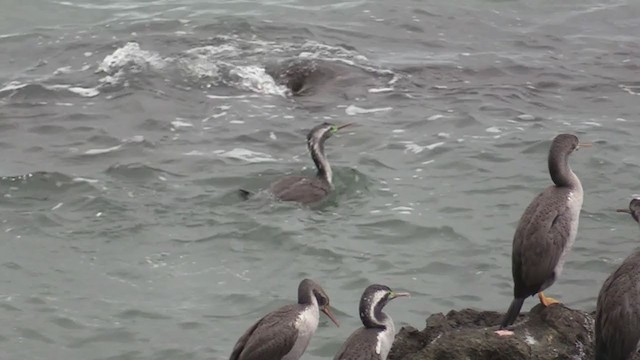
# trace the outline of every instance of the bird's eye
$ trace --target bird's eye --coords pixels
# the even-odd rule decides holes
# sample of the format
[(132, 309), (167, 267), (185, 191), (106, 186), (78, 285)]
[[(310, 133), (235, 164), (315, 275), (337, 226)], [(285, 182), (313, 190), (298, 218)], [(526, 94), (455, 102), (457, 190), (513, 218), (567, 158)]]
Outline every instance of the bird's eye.
[(338, 127), (334, 125), (333, 125), (330, 130), (333, 134), (334, 133), (338, 131)]

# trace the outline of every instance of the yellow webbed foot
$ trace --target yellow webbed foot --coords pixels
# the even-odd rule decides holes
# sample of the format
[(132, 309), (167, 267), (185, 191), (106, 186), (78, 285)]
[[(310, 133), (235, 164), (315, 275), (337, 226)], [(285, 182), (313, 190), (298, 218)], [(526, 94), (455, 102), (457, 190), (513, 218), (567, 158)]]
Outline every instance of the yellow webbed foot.
[(544, 292), (539, 292), (538, 295), (541, 304), (542, 304), (546, 307), (547, 307), (554, 304), (558, 304), (561, 302), (551, 297), (547, 297), (542, 293)]

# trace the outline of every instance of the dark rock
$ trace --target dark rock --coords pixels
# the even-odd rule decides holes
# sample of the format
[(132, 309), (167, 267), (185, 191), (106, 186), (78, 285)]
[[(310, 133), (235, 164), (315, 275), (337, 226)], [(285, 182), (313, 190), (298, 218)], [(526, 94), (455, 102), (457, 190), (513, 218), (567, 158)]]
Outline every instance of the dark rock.
[(446, 316), (440, 313), (432, 315), (427, 319), (426, 329), (419, 331), (411, 327), (403, 327), (397, 335), (388, 359), (393, 360), (522, 360), (526, 359), (545, 360), (566, 360), (593, 359), (594, 325), (593, 314), (571, 309), (559, 304), (547, 307), (536, 305), (529, 313), (520, 315), (513, 328), (514, 336), (500, 336), (494, 333), (504, 315), (497, 312), (466, 309), (459, 311), (450, 311)]

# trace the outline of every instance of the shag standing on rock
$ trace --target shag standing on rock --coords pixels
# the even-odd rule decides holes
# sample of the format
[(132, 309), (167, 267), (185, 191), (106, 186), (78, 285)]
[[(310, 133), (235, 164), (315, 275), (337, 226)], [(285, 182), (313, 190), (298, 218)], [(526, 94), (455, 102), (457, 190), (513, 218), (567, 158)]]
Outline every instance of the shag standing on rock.
[(409, 296), (409, 293), (399, 292), (392, 291), (389, 287), (382, 285), (371, 285), (365, 289), (361, 298), (359, 308), (359, 314), (364, 327), (357, 330), (346, 340), (341, 349), (334, 358), (334, 360), (386, 360), (394, 340), (395, 336), (395, 330), (393, 320), (381, 310), (391, 300), (398, 297)]
[[(305, 204), (314, 203), (324, 199), (333, 190), (332, 171), (331, 167), (324, 153), (324, 145), (325, 141), (338, 131), (351, 125), (351, 123), (339, 126), (325, 122), (313, 128), (307, 135), (307, 143), (309, 151), (317, 169), (316, 177), (292, 176), (288, 176), (278, 180), (271, 185), (271, 191), (276, 198), (283, 201), (288, 201), (299, 202)], [(245, 190), (240, 190), (243, 197), (247, 197), (251, 194)]]
[(284, 306), (268, 314), (258, 321), (245, 332), (237, 342), (230, 357), (230, 360), (298, 360), (302, 356), (318, 326), (320, 310), (324, 313), (338, 326), (338, 322), (330, 311), (328, 294), (313, 280), (305, 279), (298, 286), (298, 303)]
[[(614, 273), (610, 275), (604, 283), (598, 296), (595, 325), (596, 360), (632, 360), (632, 354), (640, 350), (640, 250), (627, 257)], [(628, 209), (620, 209), (617, 211), (630, 213), (635, 221), (640, 223), (640, 198), (631, 201)]]
[(511, 335), (512, 331), (504, 330), (515, 321), (520, 312), (525, 299), (530, 296), (537, 294), (541, 303), (546, 307), (559, 301), (545, 296), (542, 291), (551, 286), (560, 275), (567, 255), (574, 242), (578, 227), (579, 217), (583, 201), (583, 191), (581, 183), (568, 164), (568, 156), (580, 147), (590, 146), (590, 144), (580, 144), (576, 136), (569, 134), (560, 134), (554, 138), (550, 148), (548, 159), (549, 172), (554, 185), (549, 186), (533, 200), (522, 215), (513, 239), (512, 260), (512, 274), (514, 282), (514, 298), (500, 326), (499, 335)]

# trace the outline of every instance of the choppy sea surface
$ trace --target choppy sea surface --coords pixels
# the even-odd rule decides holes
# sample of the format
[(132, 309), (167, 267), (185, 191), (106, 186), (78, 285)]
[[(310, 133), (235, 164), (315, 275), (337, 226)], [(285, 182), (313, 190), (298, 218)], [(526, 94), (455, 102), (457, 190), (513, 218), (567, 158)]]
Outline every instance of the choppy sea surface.
[[(578, 237), (560, 280), (546, 293), (573, 307), (592, 311), (602, 281), (638, 244), (640, 231), (630, 217), (613, 212), (640, 191), (640, 3), (634, 0), (502, 1), (472, 0), (434, 1), (324, 1), (312, 0), (216, 1), (193, 0), (11, 0), (0, 3), (0, 323), (0, 346), (4, 359), (227, 359), (235, 340), (259, 317), (281, 305), (295, 301), (297, 283), (306, 276), (316, 280), (326, 289), (342, 326), (336, 329), (324, 316), (304, 358), (329, 359), (360, 322), (356, 308), (362, 291), (369, 283), (382, 283), (413, 294), (386, 307), (397, 324), (422, 328), (428, 314), (467, 307), (505, 311), (511, 300), (511, 240), (519, 217), (533, 196), (551, 183), (545, 161), (551, 138), (566, 131), (595, 146), (573, 154), (570, 161), (586, 192)], [(310, 128), (323, 121), (356, 125), (327, 141), (326, 150), (335, 172), (336, 193), (321, 206), (305, 207), (260, 197), (244, 202), (237, 197), (238, 187), (259, 191), (283, 174), (313, 174), (304, 138)], [(304, 70), (302, 81), (286, 82), (298, 68)], [(524, 310), (537, 302), (530, 298)]]

